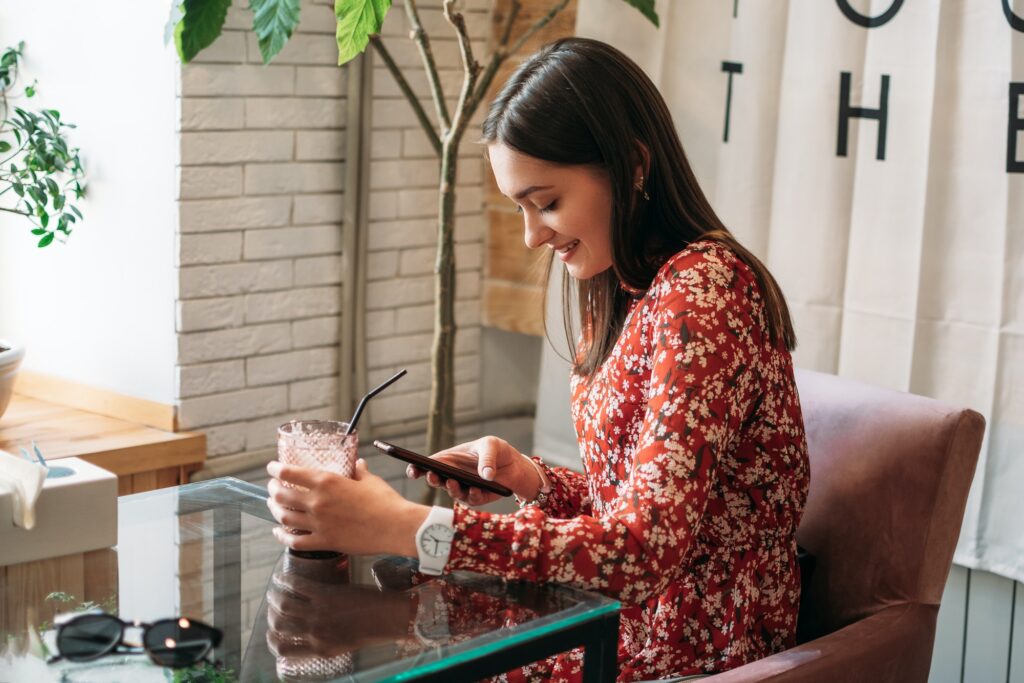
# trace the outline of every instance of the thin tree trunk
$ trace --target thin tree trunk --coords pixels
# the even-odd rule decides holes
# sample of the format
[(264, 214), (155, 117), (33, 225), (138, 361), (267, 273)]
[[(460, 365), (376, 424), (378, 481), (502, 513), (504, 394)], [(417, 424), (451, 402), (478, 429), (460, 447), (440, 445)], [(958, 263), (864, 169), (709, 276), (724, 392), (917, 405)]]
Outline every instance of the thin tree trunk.
[(454, 311), (455, 289), (454, 231), (455, 209), (455, 188), (457, 165), (458, 140), (447, 139), (442, 152), (437, 250), (434, 272), (435, 302), (434, 333), (432, 347), (432, 382), (429, 408), (427, 442), (429, 454), (451, 446), (454, 440), (454, 352), (455, 330)]
[[(418, 46), (431, 89), (441, 130), (438, 134), (399, 68), (378, 35), (370, 39), (395, 78), (440, 158), (440, 191), (437, 249), (434, 272), (435, 298), (434, 332), (431, 354), (431, 388), (428, 411), (427, 450), (429, 455), (454, 444), (455, 385), (454, 380), (454, 345), (456, 332), (454, 317), (455, 284), (454, 234), (457, 162), (460, 143), (470, 120), (483, 100), (492, 81), (504, 60), (516, 52), (567, 5), (568, 0), (558, 0), (548, 12), (525, 31), (512, 48), (508, 47), (512, 26), (520, 10), (520, 0), (512, 0), (501, 37), (485, 69), (474, 58), (464, 18), (454, 7), (454, 0), (444, 0), (443, 7), (445, 18), (456, 32), (464, 68), (464, 78), (457, 106), (450, 120), (427, 34), (422, 29), (415, 0), (406, 0), (405, 5), (413, 29), (411, 36)], [(450, 506), (453, 502), (430, 487), (422, 499), (423, 504), (436, 504), (441, 501)]]

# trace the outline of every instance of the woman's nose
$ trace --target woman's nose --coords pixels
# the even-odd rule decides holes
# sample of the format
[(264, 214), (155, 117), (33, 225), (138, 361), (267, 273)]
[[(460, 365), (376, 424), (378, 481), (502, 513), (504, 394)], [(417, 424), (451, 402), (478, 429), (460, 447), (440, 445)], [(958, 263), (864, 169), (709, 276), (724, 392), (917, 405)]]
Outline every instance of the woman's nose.
[(533, 249), (541, 246), (550, 240), (554, 233), (554, 231), (547, 227), (538, 215), (531, 216), (531, 212), (526, 212), (524, 216), (525, 229), (524, 234), (524, 240), (527, 247)]

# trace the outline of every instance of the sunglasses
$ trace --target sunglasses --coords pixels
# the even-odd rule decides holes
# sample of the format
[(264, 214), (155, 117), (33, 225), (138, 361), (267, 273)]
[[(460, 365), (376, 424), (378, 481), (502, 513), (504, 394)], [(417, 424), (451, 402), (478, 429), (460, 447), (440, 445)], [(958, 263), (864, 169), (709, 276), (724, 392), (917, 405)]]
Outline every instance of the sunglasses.
[[(91, 661), (111, 653), (137, 653), (144, 650), (153, 662), (162, 667), (183, 668), (203, 661), (212, 649), (220, 645), (223, 633), (217, 628), (183, 617), (160, 620), (149, 624), (136, 621), (128, 622), (108, 614), (85, 614), (76, 617), (57, 627), (56, 644), (59, 655), (49, 659), (50, 663), (63, 659), (75, 662)], [(125, 628), (142, 628), (142, 645), (124, 643)]]

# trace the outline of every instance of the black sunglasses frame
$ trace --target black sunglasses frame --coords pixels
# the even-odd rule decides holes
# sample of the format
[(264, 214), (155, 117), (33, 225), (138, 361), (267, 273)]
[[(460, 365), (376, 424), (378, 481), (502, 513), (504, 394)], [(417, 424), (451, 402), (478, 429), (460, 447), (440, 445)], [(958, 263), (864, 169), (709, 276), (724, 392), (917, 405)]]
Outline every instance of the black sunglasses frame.
[[(57, 627), (56, 642), (58, 654), (47, 660), (48, 664), (63, 660), (74, 662), (91, 662), (111, 654), (140, 654), (145, 652), (151, 661), (158, 666), (168, 668), (186, 668), (205, 661), (210, 663), (207, 657), (211, 651), (220, 645), (223, 635), (221, 630), (200, 621), (185, 617), (163, 619), (150, 623), (138, 621), (126, 621), (110, 614), (97, 612), (78, 615)], [(178, 667), (172, 666), (159, 661), (145, 644), (147, 634), (152, 628), (170, 623), (176, 625), (183, 618), (187, 619), (190, 624), (207, 629), (212, 636), (202, 652), (195, 660)], [(120, 632), (117, 640), (95, 654), (71, 657), (60, 653), (61, 634), (67, 628), (87, 619), (89, 620), (102, 619), (120, 624)], [(126, 628), (142, 628), (141, 646), (130, 645), (124, 642)]]

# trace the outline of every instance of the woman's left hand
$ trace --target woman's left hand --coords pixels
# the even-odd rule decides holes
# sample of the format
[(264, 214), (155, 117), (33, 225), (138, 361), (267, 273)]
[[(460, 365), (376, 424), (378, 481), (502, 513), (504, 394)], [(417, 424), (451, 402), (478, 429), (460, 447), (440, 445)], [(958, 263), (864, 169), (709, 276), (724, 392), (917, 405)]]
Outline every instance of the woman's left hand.
[[(384, 480), (370, 472), (365, 461), (358, 459), (351, 479), (338, 474), (271, 461), (266, 468), (272, 478), (267, 485), (269, 496), (267, 503), (274, 517), (283, 526), (274, 528), (276, 538), (290, 548), (297, 550), (329, 550), (355, 554), (387, 553), (416, 557), (415, 534), (429, 512), (427, 507), (407, 501)], [(282, 527), (305, 530), (307, 534), (291, 534)], [(302, 488), (285, 487), (285, 483)]]

